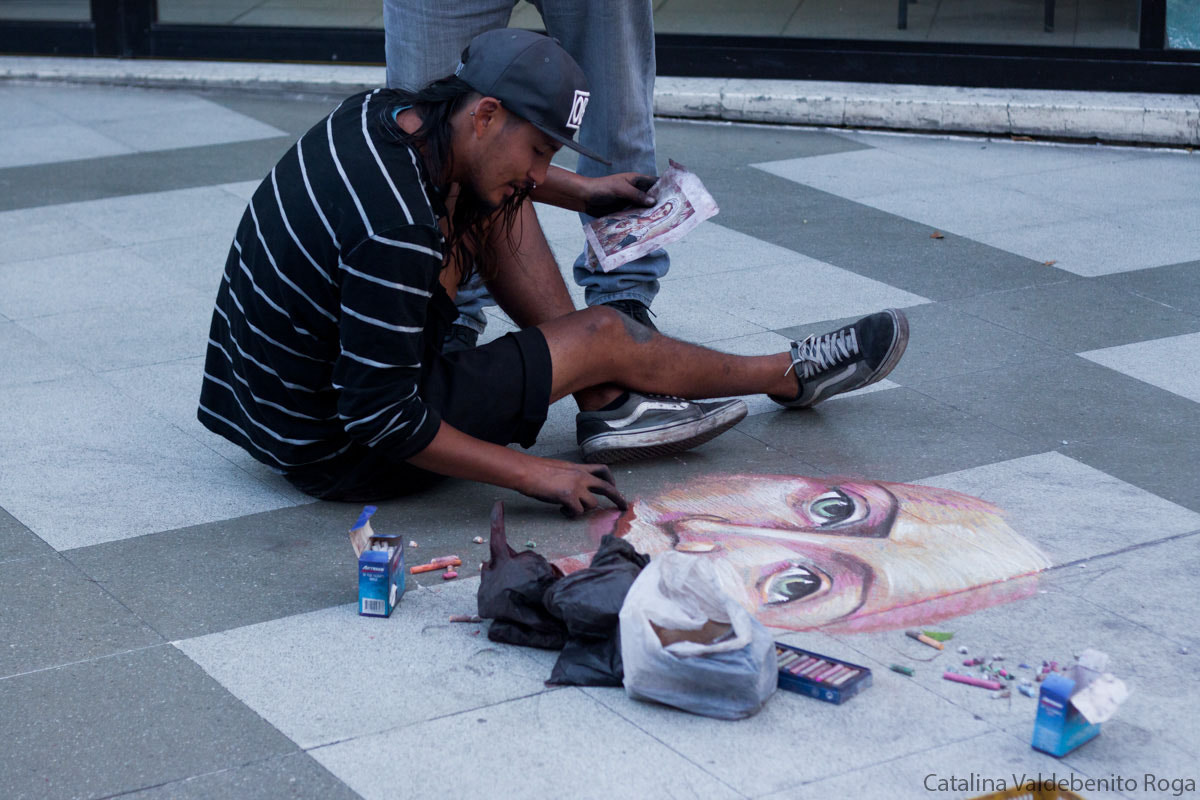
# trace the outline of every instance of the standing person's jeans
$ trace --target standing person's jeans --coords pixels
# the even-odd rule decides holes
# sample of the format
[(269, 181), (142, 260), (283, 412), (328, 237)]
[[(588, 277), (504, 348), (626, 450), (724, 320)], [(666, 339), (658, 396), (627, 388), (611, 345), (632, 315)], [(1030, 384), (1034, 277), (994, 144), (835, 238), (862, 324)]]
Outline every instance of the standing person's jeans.
[[(656, 175), (653, 106), (655, 67), (652, 8), (649, 0), (531, 0), (541, 13), (549, 34), (559, 40), (566, 51), (579, 63), (587, 78), (591, 95), (578, 141), (613, 161), (611, 168), (580, 155), (577, 171), (588, 178), (629, 171)], [(507, 25), (515, 0), (383, 0), (388, 84), (392, 88), (415, 89), (454, 72), (463, 49), (476, 34)], [(591, 272), (584, 267), (586, 248), (575, 261), (574, 278), (584, 289), (588, 306), (625, 299), (637, 300), (649, 308), (670, 265), (666, 251), (659, 250), (609, 273)], [(481, 282), (476, 278), (456, 296), (460, 324), (481, 332), (486, 324), (483, 307), (494, 304)], [(584, 223), (592, 218), (581, 214)]]

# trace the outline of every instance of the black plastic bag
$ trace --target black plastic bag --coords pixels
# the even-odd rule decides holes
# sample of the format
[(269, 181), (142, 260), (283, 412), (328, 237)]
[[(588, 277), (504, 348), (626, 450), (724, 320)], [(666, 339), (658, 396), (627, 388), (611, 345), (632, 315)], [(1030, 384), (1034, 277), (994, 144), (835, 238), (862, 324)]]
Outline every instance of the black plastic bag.
[(639, 553), (625, 540), (606, 534), (589, 567), (565, 577), (550, 586), (545, 592), (544, 605), (549, 612), (562, 620), (570, 637), (553, 669), (549, 683), (571, 685), (621, 686), (623, 677), (619, 637), (619, 613), (627, 593), (640, 572), (649, 561), (649, 557)]
[(543, 603), (545, 591), (562, 578), (564, 573), (539, 554), (531, 551), (516, 552), (506, 542), (503, 502), (497, 500), (491, 514), (490, 561), (482, 566), (480, 584), (477, 595), (479, 617), (493, 619), (487, 635), (491, 641), (549, 649), (561, 649), (566, 641), (566, 628), (563, 622), (548, 612)]

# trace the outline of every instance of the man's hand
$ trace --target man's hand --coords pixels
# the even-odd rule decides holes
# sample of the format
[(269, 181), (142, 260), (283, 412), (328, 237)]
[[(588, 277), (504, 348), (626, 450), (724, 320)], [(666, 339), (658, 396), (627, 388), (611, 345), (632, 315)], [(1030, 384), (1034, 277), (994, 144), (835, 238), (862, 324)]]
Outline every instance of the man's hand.
[(587, 180), (584, 197), (584, 211), (591, 216), (600, 217), (620, 211), (632, 206), (645, 207), (653, 206), (657, 199), (648, 192), (657, 180), (655, 177), (628, 172)]
[(620, 511), (625, 511), (629, 505), (617, 489), (610, 469), (604, 465), (580, 464), (538, 457), (537, 463), (530, 471), (525, 482), (515, 488), (524, 495), (546, 502), (558, 504), (562, 513), (569, 518), (574, 518), (598, 506), (600, 497), (608, 497)]

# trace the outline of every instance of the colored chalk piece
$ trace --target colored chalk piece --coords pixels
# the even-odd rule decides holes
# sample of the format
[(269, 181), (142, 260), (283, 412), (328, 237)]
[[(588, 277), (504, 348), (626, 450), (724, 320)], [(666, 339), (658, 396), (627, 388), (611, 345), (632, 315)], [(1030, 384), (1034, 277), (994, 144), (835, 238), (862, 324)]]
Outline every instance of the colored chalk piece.
[(909, 676), (914, 676), (914, 670), (910, 667), (897, 664), (892, 664), (888, 666), (892, 671)]
[(796, 653), (799, 657), (785, 668), (780, 669), (778, 675), (778, 687), (783, 690), (806, 695), (832, 704), (841, 704), (872, 684), (871, 669), (777, 642), (777, 653)]

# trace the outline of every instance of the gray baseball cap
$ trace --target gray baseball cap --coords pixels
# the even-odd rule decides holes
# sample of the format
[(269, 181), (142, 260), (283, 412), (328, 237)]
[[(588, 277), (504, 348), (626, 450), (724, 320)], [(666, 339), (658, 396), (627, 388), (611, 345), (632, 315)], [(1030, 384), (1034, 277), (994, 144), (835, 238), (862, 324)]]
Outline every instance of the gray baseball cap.
[(556, 40), (544, 35), (520, 29), (495, 29), (476, 36), (463, 52), (455, 75), (481, 94), (499, 99), (505, 108), (521, 117), (558, 142), (588, 157), (607, 165), (612, 163), (574, 141), (574, 134), (580, 127), (590, 95), (586, 78), (578, 65)]

